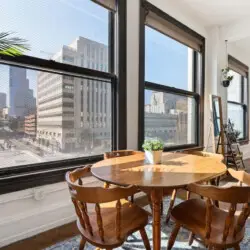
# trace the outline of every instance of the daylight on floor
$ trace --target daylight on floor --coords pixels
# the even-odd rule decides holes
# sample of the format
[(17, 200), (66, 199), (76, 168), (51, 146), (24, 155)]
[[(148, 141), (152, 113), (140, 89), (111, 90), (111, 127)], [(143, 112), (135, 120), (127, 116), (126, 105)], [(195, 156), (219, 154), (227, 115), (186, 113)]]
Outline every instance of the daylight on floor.
[(248, 25), (250, 21), (250, 1), (244, 0), (89, 0), (0, 0), (0, 234), (0, 248), (4, 250), (30, 250), (113, 249), (156, 250), (167, 249), (180, 250), (203, 249), (250, 249), (250, 188), (249, 99), (250, 33)]

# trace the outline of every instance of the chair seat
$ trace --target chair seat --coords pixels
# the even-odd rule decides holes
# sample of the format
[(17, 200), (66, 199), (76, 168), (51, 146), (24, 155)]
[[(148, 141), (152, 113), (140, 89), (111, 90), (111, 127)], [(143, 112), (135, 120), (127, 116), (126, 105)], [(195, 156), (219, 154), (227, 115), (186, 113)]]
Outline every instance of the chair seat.
[(219, 246), (223, 245), (225, 247), (230, 247), (234, 245), (242, 240), (244, 236), (245, 228), (240, 231), (234, 239), (233, 234), (233, 230), (237, 222), (238, 216), (234, 216), (232, 224), (229, 231), (229, 235), (224, 243), (222, 240), (226, 217), (228, 216), (228, 212), (220, 209), (213, 205), (212, 212), (212, 216), (211, 233), (210, 237), (207, 241), (205, 236), (206, 216), (206, 201), (199, 199), (190, 199), (180, 204), (173, 208), (171, 215), (172, 219), (179, 223), (185, 228), (191, 231), (196, 235), (199, 235), (205, 243), (211, 246)]
[(93, 231), (93, 236), (89, 234), (89, 232), (83, 228), (78, 219), (77, 224), (79, 230), (86, 240), (96, 246), (100, 245), (100, 247), (105, 248), (102, 246), (107, 246), (110, 248), (114, 248), (120, 246), (122, 241), (123, 243), (129, 235), (134, 232), (146, 226), (148, 222), (148, 213), (139, 207), (124, 199), (122, 199), (121, 202), (122, 206), (121, 207), (121, 230), (120, 234), (121, 236), (119, 240), (117, 239), (116, 234), (116, 227), (114, 218), (116, 218), (117, 211), (116, 206), (116, 202), (112, 202), (100, 204), (104, 231), (104, 243), (101, 239), (99, 235), (99, 230), (97, 224), (97, 217), (95, 211), (94, 205), (88, 205), (88, 213), (92, 227)]

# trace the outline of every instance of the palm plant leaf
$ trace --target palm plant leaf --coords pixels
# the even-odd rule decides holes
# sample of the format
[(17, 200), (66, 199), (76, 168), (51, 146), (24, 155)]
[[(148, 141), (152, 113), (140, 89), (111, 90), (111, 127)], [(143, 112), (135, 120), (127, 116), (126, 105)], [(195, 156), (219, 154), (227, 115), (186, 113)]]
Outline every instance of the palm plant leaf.
[(22, 55), (25, 51), (29, 50), (29, 46), (26, 41), (27, 40), (16, 37), (11, 37), (12, 32), (0, 32), (0, 54), (12, 56), (18, 56)]

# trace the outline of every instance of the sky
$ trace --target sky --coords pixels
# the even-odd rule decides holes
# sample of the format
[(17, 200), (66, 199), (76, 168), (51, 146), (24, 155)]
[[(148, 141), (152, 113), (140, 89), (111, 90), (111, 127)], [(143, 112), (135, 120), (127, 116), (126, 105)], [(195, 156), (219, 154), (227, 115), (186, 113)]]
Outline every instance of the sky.
[[(108, 10), (88, 0), (0, 0), (0, 32), (7, 31), (15, 32), (16, 35), (27, 40), (31, 48), (30, 52), (26, 53), (29, 55), (47, 59), (60, 50), (63, 45), (67, 45), (80, 36), (108, 45)], [(179, 88), (187, 89), (187, 55), (188, 51), (187, 47), (162, 34), (150, 28), (146, 27), (145, 76), (145, 80)], [(9, 74), (7, 66), (0, 65), (0, 92), (5, 92), (8, 96), (9, 88)], [(30, 88), (33, 89), (36, 97), (36, 71), (27, 70), (27, 73), (30, 84)], [(145, 103), (149, 103), (151, 93), (147, 91)]]

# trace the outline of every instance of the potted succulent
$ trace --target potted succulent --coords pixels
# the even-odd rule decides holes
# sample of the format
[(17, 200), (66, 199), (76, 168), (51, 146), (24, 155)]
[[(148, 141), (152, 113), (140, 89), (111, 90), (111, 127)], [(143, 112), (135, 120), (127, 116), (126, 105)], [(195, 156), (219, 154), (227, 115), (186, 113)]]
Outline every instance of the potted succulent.
[(227, 68), (222, 69), (222, 83), (224, 87), (229, 87), (230, 83), (233, 79), (234, 76), (229, 74), (230, 69), (228, 68), (230, 67), (225, 67)]
[(146, 159), (147, 159), (149, 163), (153, 164), (157, 164), (161, 163), (161, 159), (162, 153), (164, 147), (164, 143), (160, 140), (156, 139), (151, 139), (153, 140), (145, 140), (143, 145), (142, 146), (143, 150), (144, 148)]

